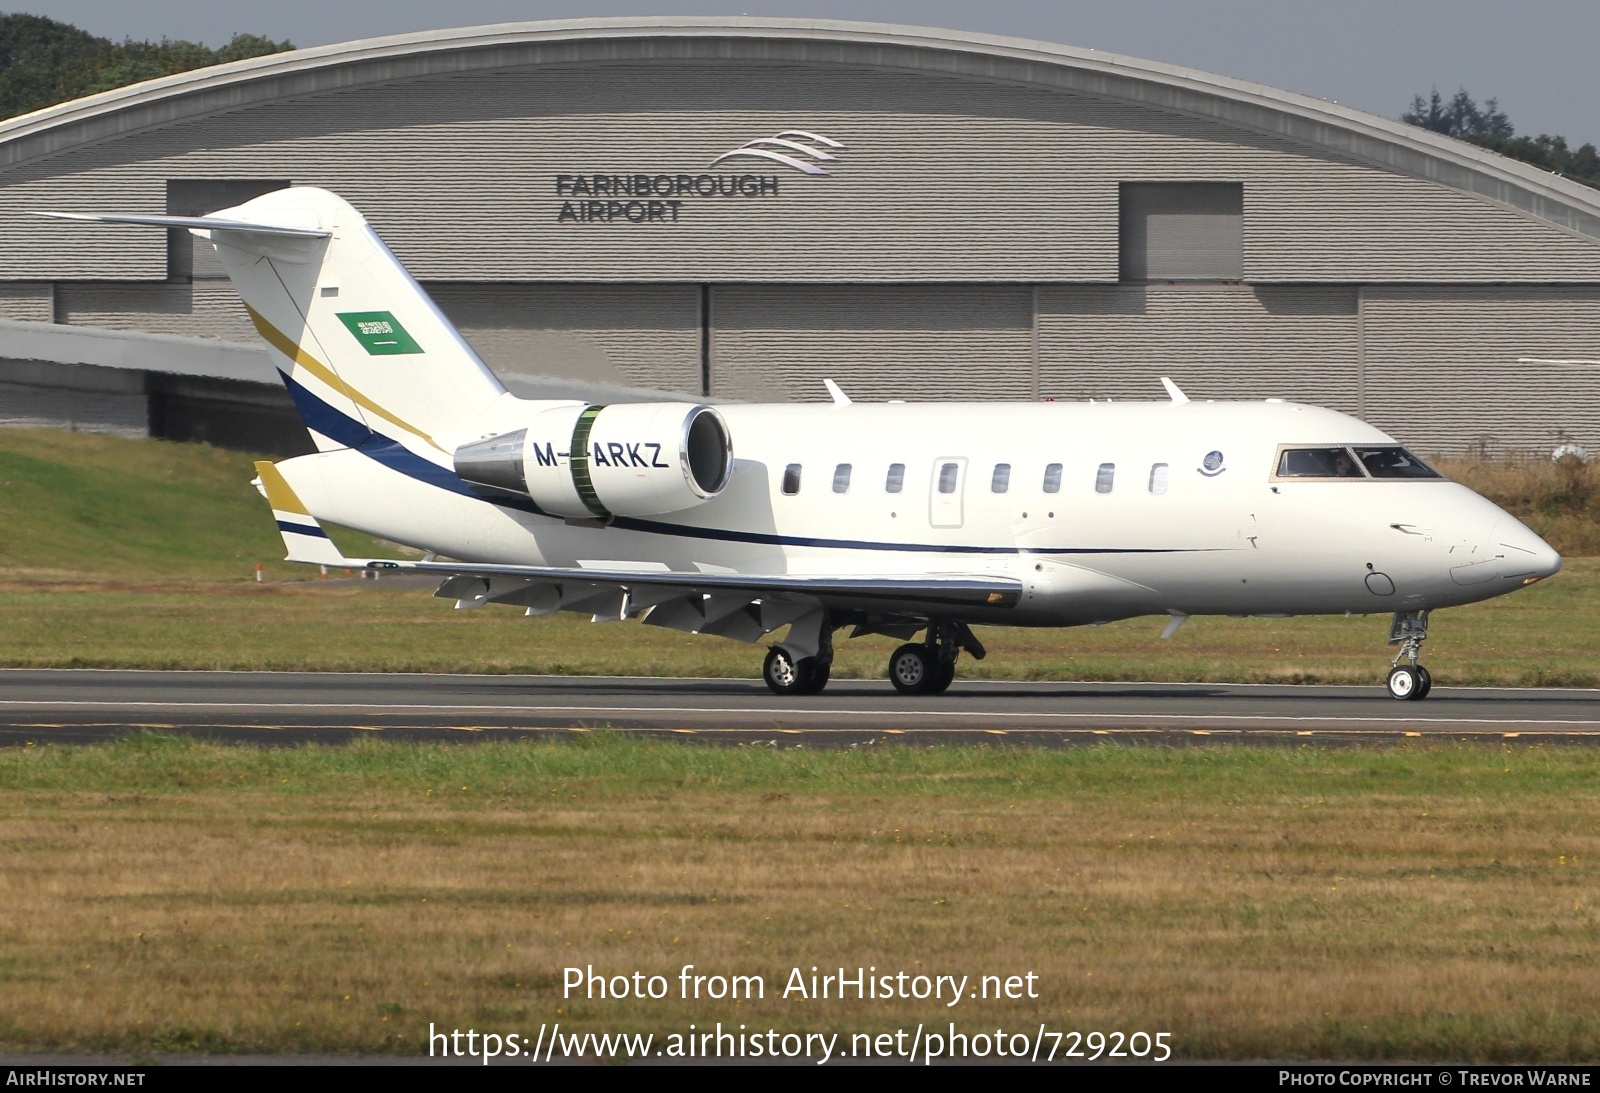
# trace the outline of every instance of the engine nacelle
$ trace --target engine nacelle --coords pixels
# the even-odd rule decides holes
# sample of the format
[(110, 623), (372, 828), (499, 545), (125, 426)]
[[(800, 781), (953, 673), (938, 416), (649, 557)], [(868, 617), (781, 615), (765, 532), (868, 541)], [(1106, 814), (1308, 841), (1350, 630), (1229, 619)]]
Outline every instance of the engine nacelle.
[(466, 482), (493, 490), (507, 490), (529, 497), (544, 512), (568, 518), (604, 519), (613, 516), (647, 516), (681, 511), (716, 497), (727, 485), (734, 463), (727, 425), (713, 407), (680, 403), (639, 403), (601, 406), (565, 404), (539, 411), (525, 428), (460, 446), (453, 455), (456, 472)]

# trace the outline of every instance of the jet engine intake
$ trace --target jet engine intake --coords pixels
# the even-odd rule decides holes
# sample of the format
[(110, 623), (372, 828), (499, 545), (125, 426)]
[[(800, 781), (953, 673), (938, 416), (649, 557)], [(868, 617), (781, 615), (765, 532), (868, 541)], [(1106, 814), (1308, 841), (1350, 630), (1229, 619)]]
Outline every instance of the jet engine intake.
[(491, 498), (505, 490), (528, 497), (545, 513), (568, 518), (604, 519), (613, 516), (648, 516), (681, 511), (714, 498), (726, 487), (734, 468), (731, 441), (725, 421), (711, 406), (676, 403), (631, 403), (601, 406), (567, 403), (540, 410), (524, 428), (464, 444), (453, 454), (456, 474)]

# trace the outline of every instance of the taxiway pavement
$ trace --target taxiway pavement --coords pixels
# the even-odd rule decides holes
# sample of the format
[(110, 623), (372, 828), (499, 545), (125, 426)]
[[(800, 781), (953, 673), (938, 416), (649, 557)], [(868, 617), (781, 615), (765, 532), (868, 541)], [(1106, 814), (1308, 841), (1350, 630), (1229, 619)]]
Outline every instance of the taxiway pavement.
[(1600, 743), (1600, 690), (1436, 687), (1426, 701), (1398, 702), (1380, 687), (1212, 684), (1042, 682), (958, 680), (944, 696), (902, 697), (883, 680), (835, 680), (823, 695), (801, 698), (774, 697), (759, 680), (682, 678), (11, 669), (0, 671), (0, 744), (92, 742), (140, 728), (269, 743), (333, 742), (372, 733), (404, 738), (459, 739), (560, 734), (608, 729), (784, 746), (849, 746), (876, 741), (1081, 743), (1107, 739), (1238, 743), (1350, 742), (1418, 737)]

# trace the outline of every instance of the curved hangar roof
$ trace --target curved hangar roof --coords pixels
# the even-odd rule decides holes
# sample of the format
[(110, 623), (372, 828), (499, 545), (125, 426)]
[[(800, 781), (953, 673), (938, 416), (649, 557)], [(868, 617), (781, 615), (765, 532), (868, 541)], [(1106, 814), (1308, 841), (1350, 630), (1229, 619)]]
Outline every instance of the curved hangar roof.
[[(20, 166), (26, 175), (49, 174), (44, 158), (240, 110), (328, 93), (514, 68), (568, 69), (607, 64), (686, 62), (854, 68), (935, 76), (1078, 94), (1229, 126), (1378, 169), (1472, 194), (1589, 242), (1600, 240), (1600, 193), (1580, 184), (1457, 141), (1331, 102), (1186, 68), (1041, 42), (926, 28), (834, 21), (737, 18), (623, 18), (513, 23), (367, 39), (267, 56), (133, 85), (0, 122), (0, 183)], [(1593, 259), (1576, 257), (1585, 274)]]
[(926, 28), (818, 20), (783, 20), (734, 17), (569, 20), (502, 24), (361, 40), (267, 56), (142, 83), (41, 110), (0, 125), (0, 170), (85, 143), (292, 96), (428, 76), (528, 65), (560, 65), (643, 60), (742, 60), (909, 70), (1075, 91), (1210, 118), (1328, 149), (1372, 165), (1478, 194), (1580, 235), (1600, 239), (1600, 193), (1564, 178), (1448, 138), (1324, 100), (1190, 69), (1089, 50), (1019, 39)]

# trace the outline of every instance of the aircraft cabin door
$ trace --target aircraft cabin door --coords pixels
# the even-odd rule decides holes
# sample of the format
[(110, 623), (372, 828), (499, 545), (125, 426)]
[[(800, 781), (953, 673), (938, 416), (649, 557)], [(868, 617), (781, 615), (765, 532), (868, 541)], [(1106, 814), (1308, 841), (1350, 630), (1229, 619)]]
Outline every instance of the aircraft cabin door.
[(963, 497), (968, 461), (966, 457), (942, 457), (934, 461), (930, 497), (930, 525), (935, 528), (959, 528), (963, 526)]

